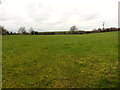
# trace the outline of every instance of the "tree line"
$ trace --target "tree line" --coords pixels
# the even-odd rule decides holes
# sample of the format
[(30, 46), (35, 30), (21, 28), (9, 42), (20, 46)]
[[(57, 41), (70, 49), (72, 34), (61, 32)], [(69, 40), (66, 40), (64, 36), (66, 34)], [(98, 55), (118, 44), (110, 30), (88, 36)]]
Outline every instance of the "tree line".
[(31, 27), (29, 30), (29, 32), (27, 32), (25, 27), (21, 27), (18, 29), (18, 33), (10, 31), (7, 30), (7, 28), (6, 30), (4, 26), (0, 26), (0, 35), (60, 35), (75, 34), (87, 34), (94, 33), (107, 32), (116, 31), (120, 31), (120, 28), (111, 28), (101, 29), (102, 28), (95, 29), (91, 30), (93, 31), (89, 31), (77, 30), (79, 29), (75, 26), (70, 27), (70, 30), (68, 31), (54, 32), (40, 32), (36, 31)]

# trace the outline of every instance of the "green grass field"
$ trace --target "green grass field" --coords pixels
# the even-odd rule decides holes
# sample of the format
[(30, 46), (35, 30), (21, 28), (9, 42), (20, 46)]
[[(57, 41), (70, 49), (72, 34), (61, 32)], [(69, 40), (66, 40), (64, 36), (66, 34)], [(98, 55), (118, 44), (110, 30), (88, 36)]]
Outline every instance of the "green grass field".
[(28, 35), (19, 35), (7, 36), (3, 36), (3, 88), (89, 88), (113, 88), (119, 86), (118, 77), (118, 32), (107, 32), (105, 33), (101, 33), (82, 35)]

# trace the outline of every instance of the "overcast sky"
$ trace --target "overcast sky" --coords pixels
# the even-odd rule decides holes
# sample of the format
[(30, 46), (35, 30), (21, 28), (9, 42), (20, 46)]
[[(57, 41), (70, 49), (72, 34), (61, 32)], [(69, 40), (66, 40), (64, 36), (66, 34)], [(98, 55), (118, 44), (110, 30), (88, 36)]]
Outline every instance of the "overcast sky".
[(91, 30), (95, 28), (102, 28), (102, 22), (105, 22), (105, 27), (118, 27), (118, 1), (120, 0), (2, 0), (3, 2), (4, 3), (0, 4), (0, 25), (2, 25), (9, 30), (16, 31), (18, 31), (18, 28), (22, 26), (26, 27), (27, 31), (31, 26), (32, 28), (33, 26), (34, 30), (43, 31), (54, 31), (59, 30), (57, 31), (68, 30), (71, 26), (75, 25), (81, 30)]

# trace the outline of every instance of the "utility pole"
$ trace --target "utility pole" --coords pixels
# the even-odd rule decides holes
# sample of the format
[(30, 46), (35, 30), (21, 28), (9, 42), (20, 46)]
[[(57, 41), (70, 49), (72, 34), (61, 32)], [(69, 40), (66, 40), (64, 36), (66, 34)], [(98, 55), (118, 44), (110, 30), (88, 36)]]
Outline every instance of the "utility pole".
[(103, 32), (105, 28), (104, 29), (105, 23), (104, 21), (103, 24)]

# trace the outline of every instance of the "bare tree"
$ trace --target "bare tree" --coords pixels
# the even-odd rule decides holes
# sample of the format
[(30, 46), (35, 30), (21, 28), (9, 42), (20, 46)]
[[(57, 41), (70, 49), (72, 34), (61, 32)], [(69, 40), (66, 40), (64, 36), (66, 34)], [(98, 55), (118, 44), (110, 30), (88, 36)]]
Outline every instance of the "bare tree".
[(34, 29), (31, 27), (29, 30), (30, 34), (34, 35), (35, 33)]
[(26, 32), (25, 27), (20, 27), (18, 31), (19, 34), (26, 34)]
[(100, 28), (98, 28), (98, 31), (101, 32), (103, 30)]
[(73, 27), (70, 27), (70, 31), (77, 31), (79, 29), (75, 26), (71, 26)]
[(9, 33), (9, 31), (6, 31), (8, 30), (3, 27), (5, 26), (0, 26), (0, 35), (8, 35)]

